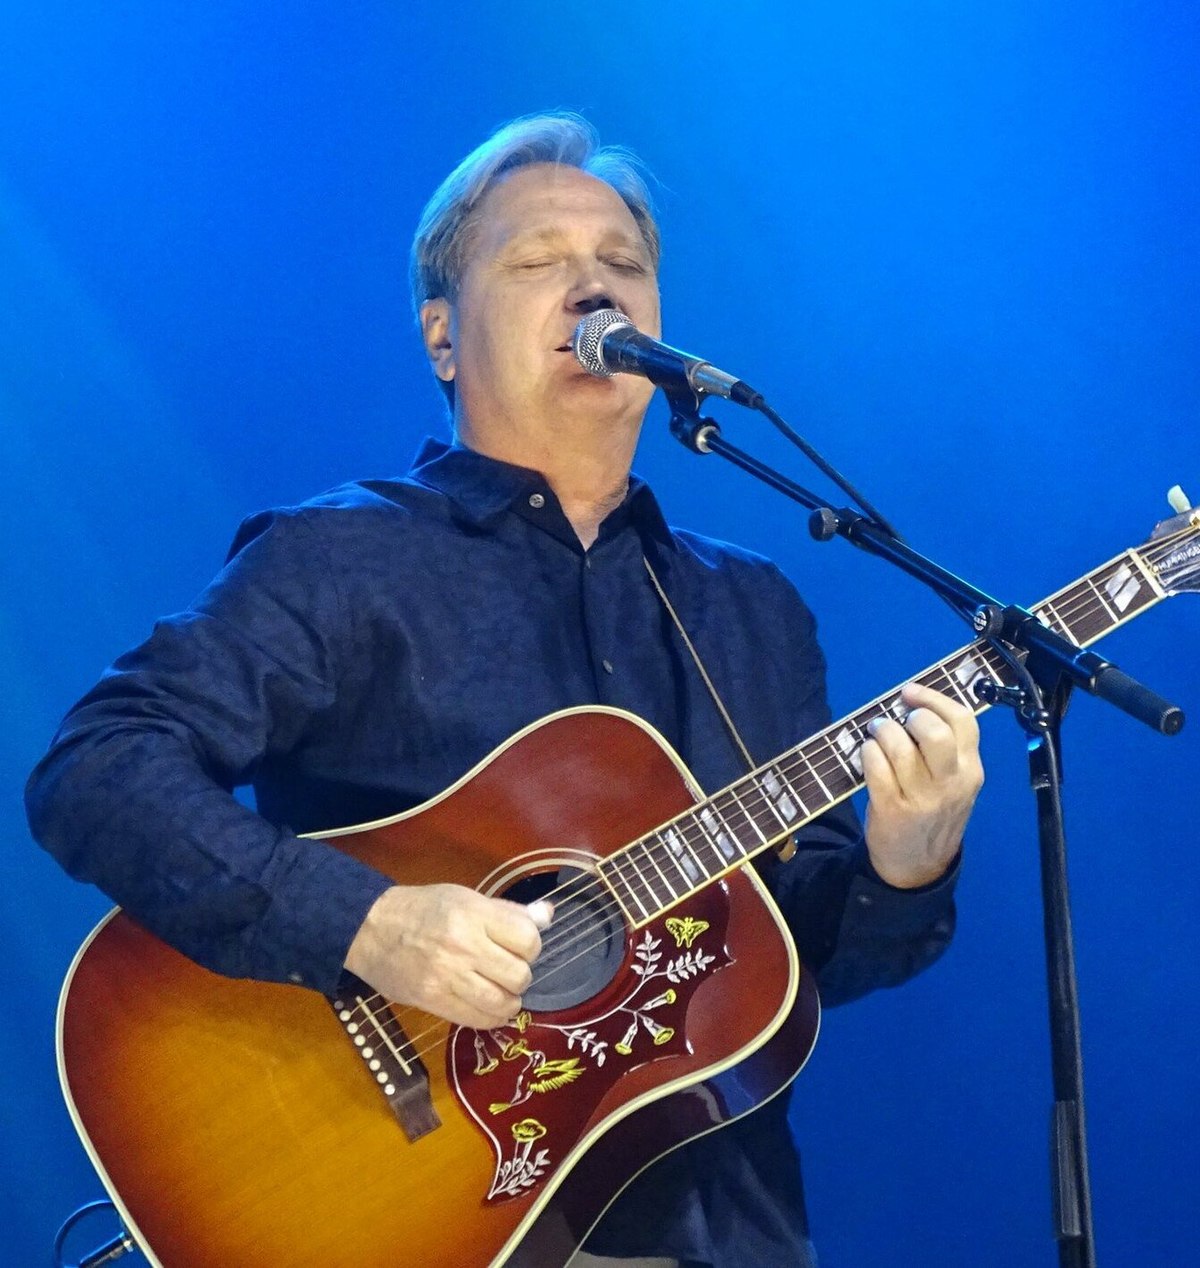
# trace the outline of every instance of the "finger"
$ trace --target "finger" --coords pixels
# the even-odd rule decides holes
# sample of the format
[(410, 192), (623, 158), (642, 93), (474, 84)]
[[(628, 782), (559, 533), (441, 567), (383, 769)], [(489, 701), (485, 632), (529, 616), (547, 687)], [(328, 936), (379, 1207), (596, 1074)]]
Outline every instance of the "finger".
[(916, 779), (927, 777), (928, 773), (922, 755), (914, 738), (908, 735), (905, 727), (892, 719), (881, 717), (869, 723), (868, 731), (874, 743), (887, 762), (900, 792)]
[(525, 905), (499, 899), (489, 901), (484, 920), (484, 930), (491, 941), (518, 956), (529, 964), (536, 959), (541, 949), (541, 937), (536, 919)]
[(509, 1021), (520, 1011), (521, 1003), (519, 996), (502, 988), (478, 972), (466, 975), (454, 984), (453, 993), (464, 1007), (482, 1018), (482, 1026), (499, 1026)]
[(912, 710), (906, 719), (904, 729), (910, 740), (915, 745), (924, 766), (931, 777), (936, 780), (948, 779), (958, 772), (960, 755), (958, 739), (950, 724), (930, 709), (920, 706)]
[(873, 739), (867, 739), (860, 748), (860, 757), (864, 779), (871, 801), (883, 804), (901, 800), (903, 796), (895, 771), (887, 755), (879, 743)]
[(527, 905), (526, 910), (539, 930), (544, 930), (548, 928), (553, 918), (554, 908), (553, 904), (545, 899), (541, 899)]
[(519, 997), (527, 991), (532, 981), (532, 971), (530, 965), (522, 958), (497, 946), (493, 943), (476, 963), (475, 968), (484, 977), (508, 993)]
[(913, 710), (920, 708), (928, 709), (950, 726), (958, 741), (977, 742), (979, 732), (978, 719), (970, 708), (949, 696), (914, 681), (906, 685), (901, 692), (901, 699)]

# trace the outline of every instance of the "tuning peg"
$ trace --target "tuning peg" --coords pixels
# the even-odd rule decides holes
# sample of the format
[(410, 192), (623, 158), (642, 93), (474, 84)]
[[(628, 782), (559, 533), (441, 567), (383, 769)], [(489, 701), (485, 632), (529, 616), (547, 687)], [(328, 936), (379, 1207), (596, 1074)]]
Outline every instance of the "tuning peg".
[(1174, 512), (1182, 514), (1192, 509), (1192, 505), (1179, 485), (1175, 485), (1168, 491), (1167, 499)]

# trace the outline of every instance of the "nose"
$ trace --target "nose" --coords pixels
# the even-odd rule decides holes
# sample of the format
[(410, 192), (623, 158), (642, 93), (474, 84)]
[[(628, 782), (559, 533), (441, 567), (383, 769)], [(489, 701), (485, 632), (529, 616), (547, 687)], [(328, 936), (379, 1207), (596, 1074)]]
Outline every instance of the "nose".
[(606, 308), (617, 308), (618, 306), (614, 299), (602, 287), (575, 299), (571, 305), (572, 309), (582, 315)]
[(567, 297), (567, 305), (570, 310), (582, 316), (600, 309), (619, 307), (609, 290), (603, 277), (598, 269), (589, 262), (585, 264), (581, 262)]

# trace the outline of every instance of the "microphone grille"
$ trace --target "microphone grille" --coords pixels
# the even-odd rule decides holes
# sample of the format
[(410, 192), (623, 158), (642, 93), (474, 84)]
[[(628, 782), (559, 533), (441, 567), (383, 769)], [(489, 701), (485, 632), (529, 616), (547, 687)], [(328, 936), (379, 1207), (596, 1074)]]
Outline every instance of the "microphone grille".
[(615, 372), (606, 365), (600, 347), (606, 335), (617, 327), (634, 325), (629, 318), (619, 310), (608, 308), (597, 310), (587, 315), (578, 323), (572, 338), (572, 348), (578, 361), (588, 373), (602, 377), (611, 377)]

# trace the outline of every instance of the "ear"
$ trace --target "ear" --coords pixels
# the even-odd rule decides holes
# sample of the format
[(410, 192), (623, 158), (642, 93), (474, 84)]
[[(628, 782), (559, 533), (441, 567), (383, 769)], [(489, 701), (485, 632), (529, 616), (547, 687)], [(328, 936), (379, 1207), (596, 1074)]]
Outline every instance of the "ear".
[(449, 301), (443, 297), (426, 301), (420, 307), (420, 318), (423, 340), (429, 360), (436, 376), (443, 381), (453, 380), (456, 371), (452, 335), (452, 310)]

